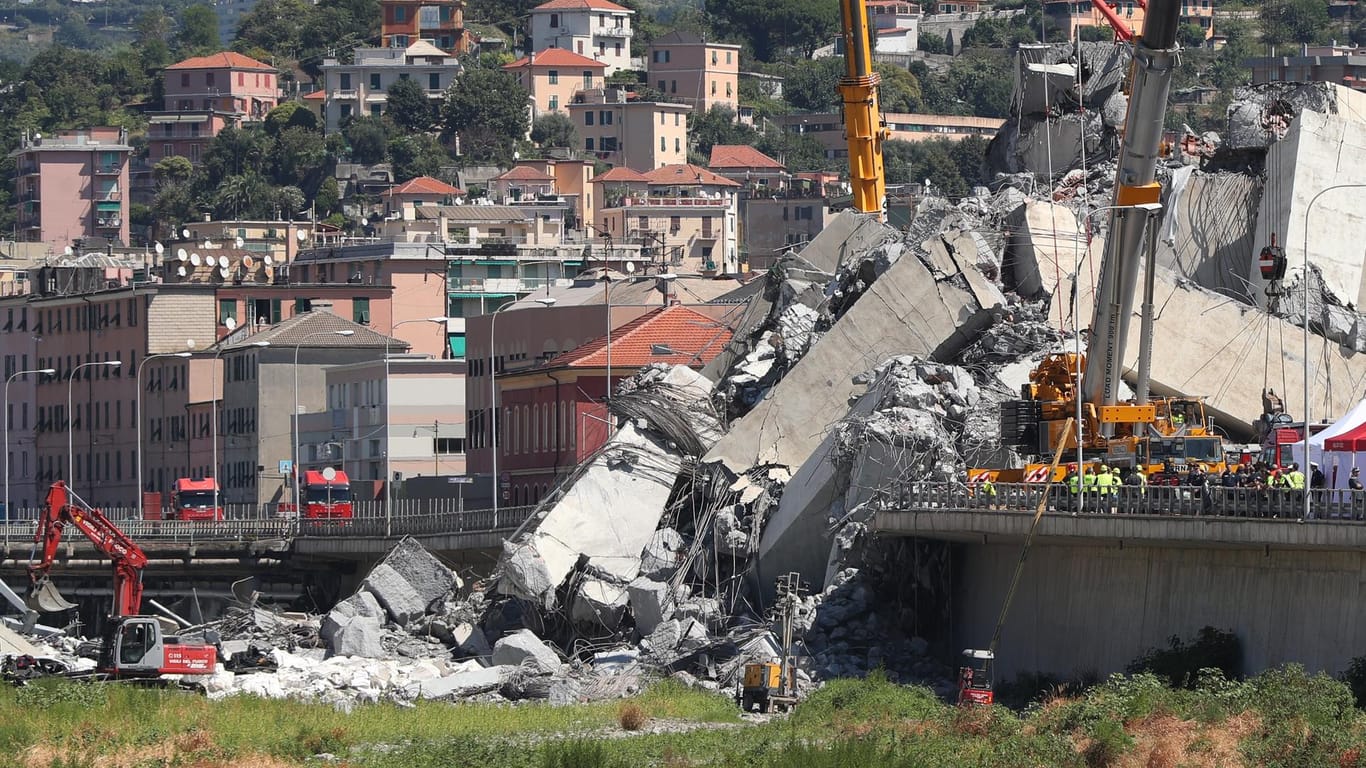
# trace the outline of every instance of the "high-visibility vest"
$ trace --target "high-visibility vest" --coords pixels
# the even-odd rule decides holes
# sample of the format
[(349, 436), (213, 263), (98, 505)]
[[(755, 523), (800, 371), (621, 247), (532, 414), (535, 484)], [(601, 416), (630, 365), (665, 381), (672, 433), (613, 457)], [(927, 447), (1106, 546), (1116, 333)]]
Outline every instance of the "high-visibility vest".
[(1066, 481), (1069, 492), (1073, 495), (1077, 495), (1079, 491), (1081, 482), (1081, 477), (1075, 473), (1067, 475)]
[(1097, 474), (1096, 479), (1096, 484), (1101, 495), (1108, 495), (1113, 492), (1113, 487), (1115, 479), (1113, 474), (1108, 471), (1104, 471)]
[(990, 479), (985, 479), (981, 485), (983, 494), (987, 496), (991, 496), (993, 497), (997, 495), (994, 485)]
[(1295, 470), (1287, 474), (1284, 479), (1286, 487), (1293, 489), (1300, 490), (1304, 489), (1305, 485), (1305, 477), (1302, 472)]
[(1095, 473), (1088, 473), (1084, 475), (1082, 483), (1086, 490), (1093, 490), (1097, 483), (1097, 477)]

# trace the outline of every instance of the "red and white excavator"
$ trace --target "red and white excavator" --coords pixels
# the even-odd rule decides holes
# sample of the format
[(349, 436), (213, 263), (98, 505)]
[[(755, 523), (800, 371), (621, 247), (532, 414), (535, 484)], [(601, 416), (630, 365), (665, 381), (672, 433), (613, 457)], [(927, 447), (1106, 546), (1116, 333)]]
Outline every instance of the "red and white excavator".
[(148, 561), (142, 549), (99, 510), (85, 505), (73, 496), (61, 480), (51, 485), (34, 539), (41, 551), (41, 559), (29, 567), (30, 580), (29, 605), (37, 611), (60, 612), (76, 607), (61, 596), (49, 578), (66, 526), (73, 525), (85, 535), (100, 553), (111, 560), (114, 569), (113, 606), (104, 634), (96, 670), (100, 674), (121, 678), (153, 678), (169, 674), (193, 675), (212, 674), (217, 660), (217, 649), (212, 645), (184, 643), (177, 637), (164, 634), (160, 619), (140, 614), (143, 590), (142, 573)]

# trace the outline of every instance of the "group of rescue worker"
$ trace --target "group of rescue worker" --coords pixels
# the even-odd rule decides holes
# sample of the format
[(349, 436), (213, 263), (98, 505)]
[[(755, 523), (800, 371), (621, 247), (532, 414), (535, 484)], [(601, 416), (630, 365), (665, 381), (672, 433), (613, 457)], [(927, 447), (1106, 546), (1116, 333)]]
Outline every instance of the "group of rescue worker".
[[(1168, 462), (1150, 478), (1143, 467), (1114, 467), (1104, 464), (1087, 464), (1079, 472), (1077, 463), (1067, 465), (1065, 476), (1054, 491), (1056, 506), (1075, 510), (1082, 506), (1095, 511), (1149, 511), (1148, 495), (1149, 485), (1182, 489), (1181, 498), (1196, 502), (1208, 512), (1216, 500), (1212, 488), (1228, 489), (1220, 495), (1225, 501), (1234, 500), (1238, 507), (1230, 512), (1255, 516), (1276, 516), (1279, 505), (1272, 497), (1273, 492), (1291, 492), (1294, 497), (1280, 497), (1281, 502), (1289, 498), (1302, 500), (1307, 489), (1319, 505), (1328, 500), (1326, 478), (1316, 462), (1311, 462), (1311, 473), (1307, 478), (1297, 462), (1283, 466), (1259, 462), (1227, 466), (1220, 474), (1212, 476), (1198, 463), (1182, 475)], [(1359, 519), (1366, 518), (1366, 495), (1353, 494), (1347, 497), (1351, 509), (1343, 512)], [(988, 476), (977, 483), (976, 494), (987, 497), (994, 506), (997, 489)], [(1347, 486), (1352, 491), (1363, 490), (1359, 469), (1353, 467)], [(1364, 507), (1359, 514), (1356, 506)]]

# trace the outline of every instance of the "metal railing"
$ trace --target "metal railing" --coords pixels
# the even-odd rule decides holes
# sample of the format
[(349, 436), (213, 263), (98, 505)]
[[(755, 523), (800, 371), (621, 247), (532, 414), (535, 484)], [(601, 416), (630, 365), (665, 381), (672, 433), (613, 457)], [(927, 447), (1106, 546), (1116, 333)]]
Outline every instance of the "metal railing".
[[(1049, 489), (1045, 504), (1045, 514), (1181, 516), (1262, 519), (1301, 520), (1304, 508), (1304, 494), (1310, 494), (1310, 520), (1357, 522), (1366, 521), (1366, 492), (1341, 489), (1304, 490), (1178, 486), (1113, 486), (1110, 492), (1088, 491), (1074, 496), (1065, 485), (1055, 484)], [(1044, 495), (1042, 484), (995, 484), (994, 493), (988, 493), (979, 485), (912, 483), (899, 490), (895, 498), (883, 503), (887, 509), (909, 512), (986, 512), (991, 511), (1034, 512)]]
[[(352, 519), (317, 519), (277, 516), (278, 505), (230, 505), (224, 508), (228, 519), (217, 521), (149, 520), (133, 517), (137, 510), (129, 508), (108, 508), (103, 510), (122, 531), (137, 542), (244, 542), (312, 537), (350, 538), (384, 537), (388, 529), (394, 537), (513, 531), (530, 517), (536, 507), (529, 506), (460, 510), (442, 498), (396, 508), (393, 520), (386, 520), (381, 503), (373, 502), (356, 504)], [(9, 521), (0, 522), (0, 529), (12, 545), (33, 542), (36, 529), (36, 510), (26, 510)], [(67, 539), (75, 544), (85, 541), (77, 537)]]

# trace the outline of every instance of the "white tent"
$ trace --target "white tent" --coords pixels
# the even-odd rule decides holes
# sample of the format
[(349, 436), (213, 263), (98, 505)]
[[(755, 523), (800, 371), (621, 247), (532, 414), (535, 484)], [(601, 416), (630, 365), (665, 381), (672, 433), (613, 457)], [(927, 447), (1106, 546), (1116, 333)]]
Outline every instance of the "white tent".
[[(1309, 460), (1305, 460), (1305, 445), (1303, 440), (1291, 445), (1293, 461), (1298, 462), (1307, 475), (1310, 462), (1324, 463), (1324, 444), (1327, 440), (1344, 434), (1366, 423), (1366, 400), (1361, 400), (1343, 416), (1321, 431), (1309, 437)], [(1345, 473), (1341, 484), (1345, 486)]]

